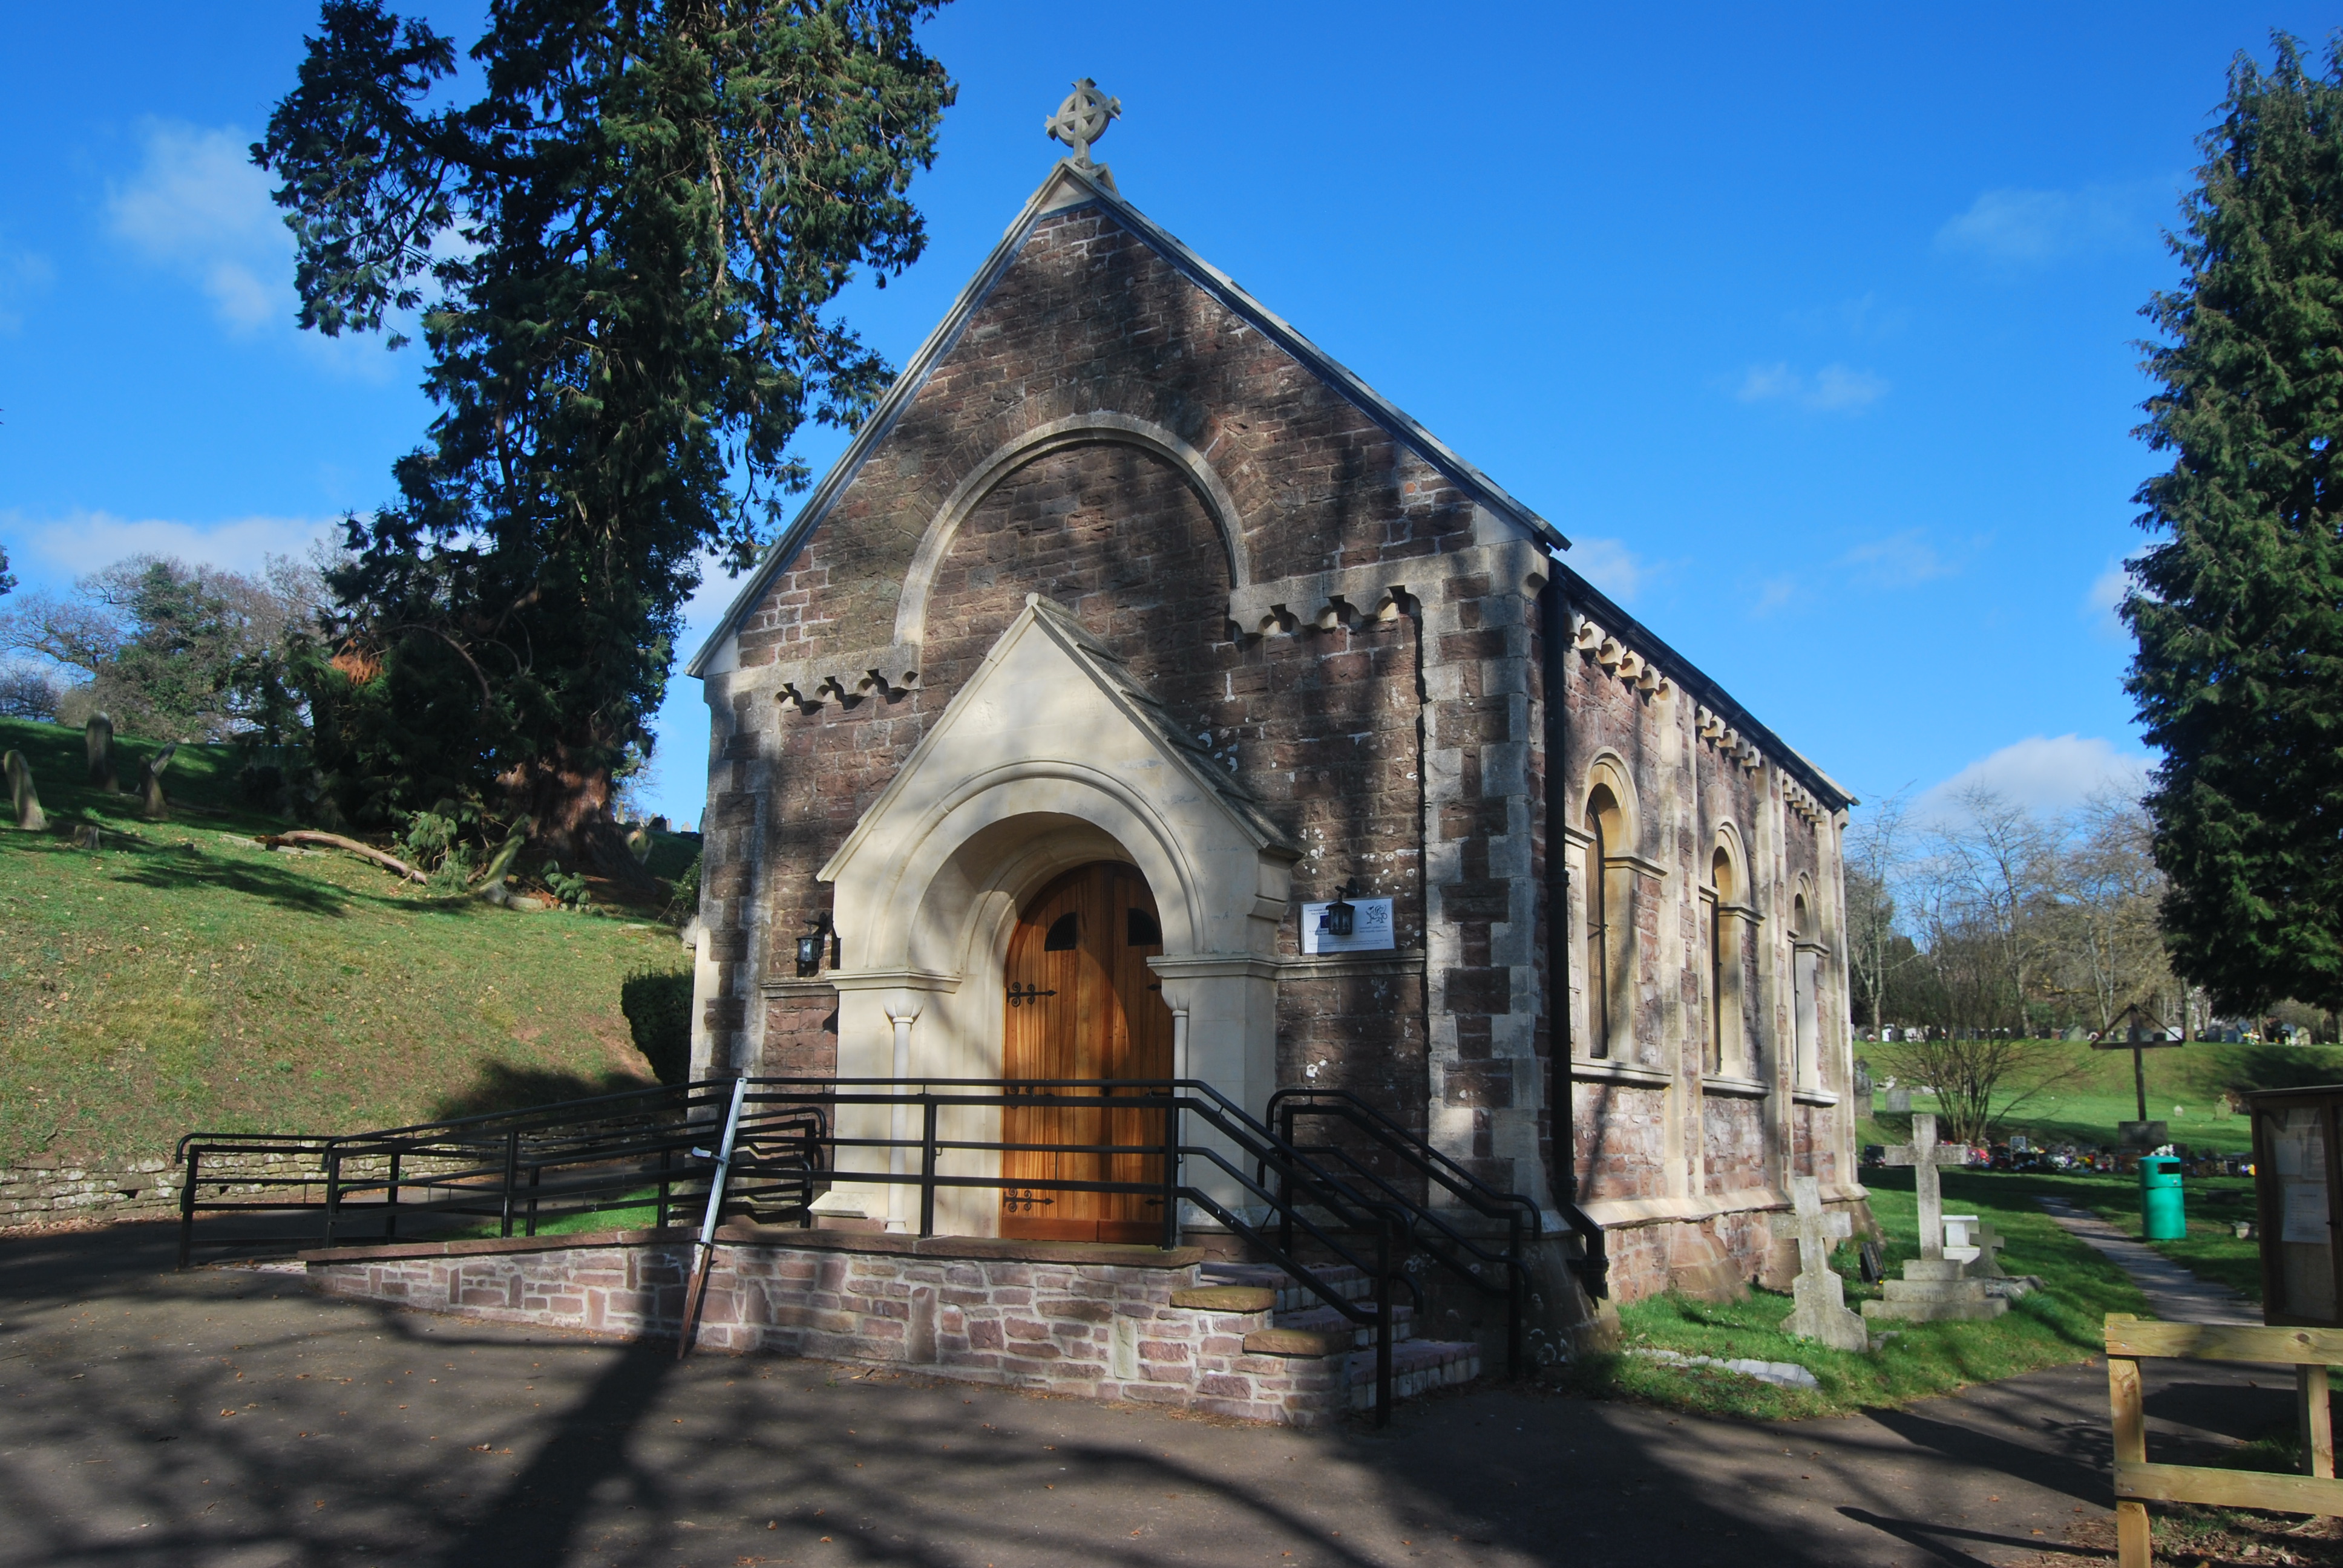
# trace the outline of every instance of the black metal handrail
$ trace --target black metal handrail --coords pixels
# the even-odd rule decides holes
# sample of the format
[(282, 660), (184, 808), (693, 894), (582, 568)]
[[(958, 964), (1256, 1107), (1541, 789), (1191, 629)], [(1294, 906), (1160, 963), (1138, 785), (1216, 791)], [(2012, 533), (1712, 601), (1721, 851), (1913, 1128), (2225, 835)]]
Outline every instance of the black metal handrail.
[[(1544, 1219), (1536, 1204), (1526, 1196), (1501, 1190), (1354, 1093), (1340, 1089), (1301, 1086), (1277, 1090), (1265, 1109), (1283, 1141), (1338, 1164), (1361, 1182), (1409, 1205), (1414, 1247), (1481, 1292), (1507, 1298), (1509, 1370), (1516, 1376), (1523, 1371), (1527, 1270), (1523, 1255), (1523, 1231), (1533, 1241), (1544, 1236)], [(1506, 1246), (1498, 1253), (1452, 1224), (1434, 1205), (1413, 1203), (1405, 1191), (1349, 1149), (1329, 1142), (1302, 1145), (1295, 1124), (1304, 1117), (1336, 1122), (1363, 1136), (1371, 1147), (1423, 1181), (1428, 1197), (1434, 1189), (1446, 1192), (1460, 1207), (1506, 1224)], [(1560, 1212), (1581, 1242), (1580, 1255), (1567, 1261), (1590, 1295), (1599, 1300), (1607, 1294), (1607, 1262), (1601, 1227), (1567, 1200), (1560, 1201)], [(1503, 1284), (1488, 1280), (1485, 1271), (1501, 1272)]]
[[(1199, 1080), (769, 1078), (751, 1080), (748, 1099), (813, 1102), (832, 1112), (855, 1105), (919, 1112), (917, 1137), (832, 1137), (832, 1150), (919, 1151), (918, 1170), (832, 1167), (833, 1178), (860, 1183), (916, 1186), (920, 1191), (919, 1234), (933, 1234), (935, 1191), (946, 1188), (984, 1188), (1142, 1195), (1160, 1203), (1165, 1249), (1178, 1246), (1180, 1204), (1190, 1203), (1266, 1255), (1349, 1323), (1373, 1330), (1378, 1425), (1387, 1421), (1391, 1400), (1393, 1291), (1421, 1296), (1404, 1271), (1409, 1225), (1398, 1204), (1364, 1193), (1279, 1139), (1271, 1129), (1207, 1082)], [(1165, 1112), (1161, 1144), (1057, 1142), (944, 1138), (937, 1127), (940, 1111), (953, 1107)], [(1162, 1162), (1157, 1181), (1091, 1181), (1072, 1178), (943, 1173), (938, 1168), (943, 1154), (951, 1152), (1156, 1153)], [(1292, 1242), (1295, 1225), (1328, 1256), (1369, 1278), (1375, 1294), (1372, 1307), (1353, 1301)], [(1182, 1175), (1191, 1160), (1210, 1166), (1251, 1199), (1249, 1214)], [(1321, 1197), (1334, 1223), (1289, 1211), (1284, 1193), (1306, 1186)], [(1179, 1131), (1183, 1117), (1202, 1123), (1234, 1146), (1237, 1158), (1209, 1143), (1189, 1142)], [(1355, 1247), (1347, 1237), (1371, 1237), (1371, 1245)]]
[[(321, 1243), (397, 1237), (401, 1221), (494, 1220), (501, 1235), (536, 1234), (542, 1222), (600, 1211), (652, 1206), (657, 1225), (666, 1226), (673, 1208), (706, 1192), (710, 1171), (693, 1152), (729, 1085), (696, 1083), (343, 1135), (319, 1136), (198, 1132), (181, 1139), (176, 1153), (187, 1169), (181, 1193), (180, 1266), (190, 1261), (197, 1213), (322, 1211)], [(752, 1206), (801, 1214), (813, 1198), (825, 1144), (818, 1111), (799, 1111), (755, 1118), (744, 1131), (744, 1155), (734, 1163), (733, 1195)], [(215, 1161), (215, 1197), (204, 1198), (206, 1161)]]
[[(840, 1181), (917, 1189), (919, 1233), (934, 1234), (938, 1191), (963, 1188), (1138, 1195), (1159, 1206), (1165, 1248), (1179, 1245), (1183, 1204), (1209, 1216), (1278, 1265), (1350, 1325), (1373, 1328), (1378, 1424), (1389, 1419), (1394, 1292), (1423, 1299), (1405, 1265), (1418, 1247), (1461, 1272), (1493, 1255), (1342, 1150), (1305, 1148), (1249, 1112), (1208, 1083), (1195, 1080), (755, 1078), (740, 1085), (738, 1141), (722, 1199), (727, 1213), (744, 1199), (754, 1212), (809, 1225), (816, 1191)], [(714, 1189), (713, 1125), (732, 1108), (735, 1081), (726, 1079), (344, 1135), (191, 1133), (183, 1141), (181, 1266), (188, 1261), (198, 1212), (322, 1210), (325, 1246), (397, 1236), (403, 1218), (494, 1220), (501, 1235), (535, 1234), (545, 1220), (656, 1203), (657, 1222)], [(1138, 1143), (945, 1137), (944, 1114), (956, 1109), (1088, 1111), (1161, 1114), (1161, 1135)], [(1021, 1153), (1154, 1156), (1161, 1167), (1143, 1181), (1021, 1174), (947, 1172), (948, 1156)], [(214, 1183), (235, 1191), (201, 1198), (205, 1160), (276, 1155), (298, 1169), (216, 1175)], [(857, 1108), (899, 1111), (883, 1132), (840, 1131), (840, 1113)], [(1373, 1302), (1353, 1301), (1326, 1271), (1329, 1259), (1368, 1278)], [(1495, 1191), (1459, 1168), (1448, 1173), (1484, 1204)]]

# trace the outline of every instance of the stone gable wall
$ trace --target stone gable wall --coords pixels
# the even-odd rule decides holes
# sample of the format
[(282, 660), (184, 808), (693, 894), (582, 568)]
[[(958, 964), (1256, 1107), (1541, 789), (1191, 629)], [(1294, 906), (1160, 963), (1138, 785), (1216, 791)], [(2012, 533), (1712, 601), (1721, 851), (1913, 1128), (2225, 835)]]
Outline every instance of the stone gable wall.
[[(1177, 466), (1134, 446), (1102, 442), (1049, 449), (1008, 475), (967, 514), (933, 571), (916, 683), (809, 704), (776, 699), (759, 668), (889, 643), (902, 584), (924, 531), (963, 478), (1004, 445), (1071, 416), (1102, 409), (1161, 427), (1204, 453), (1237, 506), (1240, 540), (1256, 583), (1450, 554), (1475, 546), (1470, 499), (1383, 430), (1093, 209), (1048, 218), (875, 454), (743, 627), (736, 671), (714, 679), (709, 866), (703, 911), (716, 975), (704, 1008), (706, 1062), (806, 1067), (835, 1057), (826, 1009), (789, 990), (795, 936), (828, 900), (815, 878), (1031, 592), (1064, 602), (1252, 789), (1305, 858), (1295, 869), (1294, 903), (1329, 897), (1346, 881), (1394, 903), (1399, 953), (1380, 966), (1324, 974), (1302, 964), (1280, 996), (1277, 1051), (1321, 1082), (1358, 1089), (1416, 1128), (1433, 1103), (1450, 1108), (1443, 1142), (1508, 1185), (1541, 1186), (1536, 879), (1531, 849), (1533, 713), (1528, 692), (1534, 586), (1476, 572), (1410, 566), (1406, 575), (1438, 590), (1388, 611), (1302, 603), (1268, 628), (1231, 625), (1229, 550), (1212, 514)], [(1301, 933), (1290, 916), (1277, 946), (1298, 959)]]
[[(1550, 694), (1539, 625), (1544, 557), (1333, 390), (1093, 206), (1049, 216), (739, 631), (737, 668), (709, 679), (713, 728), (699, 1068), (820, 1072), (837, 1060), (836, 1013), (819, 984), (793, 980), (792, 942), (829, 898), (816, 878), (1031, 592), (1066, 603), (1302, 849), (1278, 946), (1277, 1081), (1356, 1089), (1501, 1187), (1540, 1193), (1556, 1159), (1552, 1051), (1564, 1006), (1579, 1055), (1586, 1052), (1580, 806), (1594, 757), (1611, 756), (1631, 782), (1638, 872), (1628, 1074), (1575, 1087), (1569, 1111), (1581, 1198), (1669, 1204), (1767, 1186), (1790, 1168), (1826, 1173), (1840, 1130), (1829, 1107), (1792, 1107), (1786, 1081), (1791, 980), (1785, 879), (1803, 869), (1835, 892), (1827, 832), (1786, 806), (1780, 769), (1732, 735), (1705, 733), (1704, 710), (1653, 669), (1573, 640)], [(1708, 856), (1722, 821), (1736, 829), (1760, 920), (1744, 941), (1745, 1029), (1767, 1096), (1709, 1091), (1700, 1070), (1708, 1006)], [(1295, 916), (1346, 882), (1394, 902), (1398, 951), (1373, 960), (1302, 961)], [(930, 562), (919, 647), (899, 642), (896, 617), (915, 558)], [(1573, 926), (1571, 991), (1553, 1004), (1546, 931), (1557, 918)], [(1165, 452), (1115, 437), (1123, 427), (1156, 431), (1210, 469), (1209, 485)], [(1835, 1064), (1845, 984), (1825, 975), (1824, 1061)], [(1574, 909), (1547, 909), (1553, 855), (1575, 861)], [(1544, 703), (1565, 705), (1562, 753), (1548, 756)], [(1565, 819), (1545, 821), (1548, 769), (1561, 772)], [(960, 518), (947, 548), (920, 556), (939, 516)], [(807, 671), (844, 672), (848, 684), (818, 690)], [(1661, 1280), (1619, 1271), (1628, 1295)], [(1755, 1231), (1712, 1225), (1720, 1246)], [(989, 491), (960, 493), (997, 462)]]

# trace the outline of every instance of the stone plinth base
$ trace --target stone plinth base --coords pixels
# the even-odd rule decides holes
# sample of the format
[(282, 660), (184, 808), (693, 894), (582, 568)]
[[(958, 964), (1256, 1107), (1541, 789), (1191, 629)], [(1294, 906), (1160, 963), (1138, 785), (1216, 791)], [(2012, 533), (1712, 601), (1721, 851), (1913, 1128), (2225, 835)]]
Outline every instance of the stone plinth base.
[(2007, 1312), (2008, 1302), (1989, 1293), (1985, 1281), (1966, 1278), (1963, 1264), (1954, 1261), (1921, 1259), (1906, 1262), (1904, 1280), (1883, 1282), (1884, 1300), (1864, 1302), (1863, 1314), (1866, 1320), (1935, 1321), (1981, 1321), (1996, 1317)]
[[(1311, 1426), (1352, 1404), (1344, 1345), (1285, 1345), (1270, 1335), (1272, 1310), (1174, 1305), (1174, 1294), (1198, 1289), (1202, 1250), (874, 1235), (732, 1225), (720, 1233), (694, 1342), (704, 1348), (881, 1364), (930, 1375), (1105, 1400), (1166, 1405), (1269, 1422)], [(629, 1339), (676, 1336), (694, 1251), (685, 1231), (632, 1231), (591, 1235), (344, 1248), (302, 1253), (311, 1282), (327, 1293), (499, 1322), (595, 1332)]]

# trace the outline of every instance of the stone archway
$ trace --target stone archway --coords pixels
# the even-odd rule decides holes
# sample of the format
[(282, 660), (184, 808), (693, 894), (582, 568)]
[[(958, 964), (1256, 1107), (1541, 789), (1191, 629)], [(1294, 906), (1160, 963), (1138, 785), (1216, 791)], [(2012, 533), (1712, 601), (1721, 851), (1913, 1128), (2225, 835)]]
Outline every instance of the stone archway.
[[(1149, 960), (1173, 1018), (1173, 1068), (1259, 1112), (1274, 1087), (1274, 942), (1297, 853), (1224, 771), (1214, 768), (1063, 607), (1032, 598), (820, 875), (834, 888), (833, 907), (846, 965), (830, 974), (840, 996), (838, 1072), (841, 1078), (1001, 1077), (1003, 968), (1020, 903), (1059, 874), (1091, 860), (1124, 862), (1146, 883), (1160, 916), (1161, 955)], [(906, 1189), (842, 1181), (824, 1204), (827, 1212), (881, 1218), (902, 1229), (918, 1209)], [(960, 1188), (939, 1199), (939, 1231), (957, 1234), (997, 1234), (997, 1197), (990, 1190)], [(890, 1136), (886, 1111), (840, 1111), (841, 1135)], [(963, 1111), (945, 1138), (997, 1139), (998, 1114)], [(962, 1153), (950, 1173), (996, 1175), (998, 1156)], [(885, 1162), (871, 1151), (858, 1167), (850, 1150), (840, 1166), (873, 1170)]]

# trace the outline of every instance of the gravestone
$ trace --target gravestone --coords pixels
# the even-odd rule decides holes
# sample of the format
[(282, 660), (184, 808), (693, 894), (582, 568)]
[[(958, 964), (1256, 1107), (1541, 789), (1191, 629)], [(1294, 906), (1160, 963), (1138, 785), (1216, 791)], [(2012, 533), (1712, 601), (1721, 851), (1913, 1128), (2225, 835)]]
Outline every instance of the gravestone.
[(1885, 1108), (1889, 1114), (1906, 1114), (1911, 1112), (1911, 1096), (1908, 1087), (1901, 1085), (1892, 1085), (1886, 1091)]
[(1971, 1239), (1975, 1255), (1968, 1261), (1966, 1272), (1971, 1279), (2001, 1279), (2008, 1277), (1998, 1262), (1997, 1253), (2006, 1244), (1991, 1221), (1980, 1221)]
[(19, 829), (41, 831), (46, 829), (46, 820), (39, 802), (29, 764), (20, 751), (11, 749), (0, 760), (0, 769), (4, 769), (10, 793), (12, 809)]
[(1794, 1284), (1795, 1307), (1782, 1326), (1785, 1333), (1819, 1342), (1834, 1349), (1861, 1352), (1869, 1349), (1869, 1337), (1863, 1318), (1845, 1306), (1844, 1282), (1827, 1266), (1834, 1243), (1850, 1236), (1853, 1223), (1846, 1212), (1826, 1211), (1821, 1201), (1818, 1181), (1813, 1177), (1793, 1177), (1790, 1185), (1798, 1228), (1801, 1271)]
[(2170, 1141), (2167, 1121), (2123, 1121), (2118, 1123), (2118, 1149), (2128, 1151), (2151, 1151)]
[(1945, 1256), (1940, 1167), (1965, 1162), (1968, 1151), (1962, 1145), (1936, 1142), (1936, 1118), (1932, 1112), (1914, 1115), (1914, 1143), (1887, 1150), (1887, 1164), (1915, 1168), (1921, 1258), (1905, 1262), (1903, 1279), (1883, 1282), (1884, 1300), (1864, 1302), (1864, 1318), (1910, 1321), (1986, 1320), (2006, 1313), (2008, 1302), (1989, 1294), (1985, 1280), (1966, 1277), (1966, 1264)]
[(85, 736), (89, 785), (108, 793), (118, 792), (119, 786), (114, 754), (114, 727), (109, 716), (102, 711), (93, 713), (85, 723)]
[(1936, 1142), (1936, 1116), (1933, 1113), (1915, 1113), (1913, 1120), (1913, 1143), (1888, 1147), (1885, 1159), (1890, 1167), (1914, 1167), (1919, 1237), (1923, 1259), (1943, 1259), (1943, 1221), (1940, 1169), (1945, 1165), (1965, 1165), (1968, 1150), (1963, 1145)]
[(1978, 1248), (1972, 1243), (1973, 1233), (1979, 1226), (1979, 1216), (1966, 1214), (1959, 1215), (1947, 1214), (1943, 1216), (1944, 1238), (1943, 1255), (1948, 1260), (1966, 1264), (1978, 1255)]
[(1853, 1083), (1855, 1104), (1855, 1116), (1858, 1121), (1871, 1118), (1874, 1114), (1874, 1084), (1867, 1060), (1859, 1057), (1855, 1060)]
[(141, 760), (139, 770), (138, 789), (141, 817), (150, 820), (163, 820), (168, 818), (168, 801), (161, 783), (161, 777), (176, 754), (176, 742), (166, 745), (153, 759)]
[(525, 815), (516, 821), (504, 842), (493, 855), (481, 880), (474, 890), (474, 895), (499, 907), (508, 905), (512, 897), (505, 879), (511, 873), (518, 857), (528, 842), (533, 830), (533, 819)]

